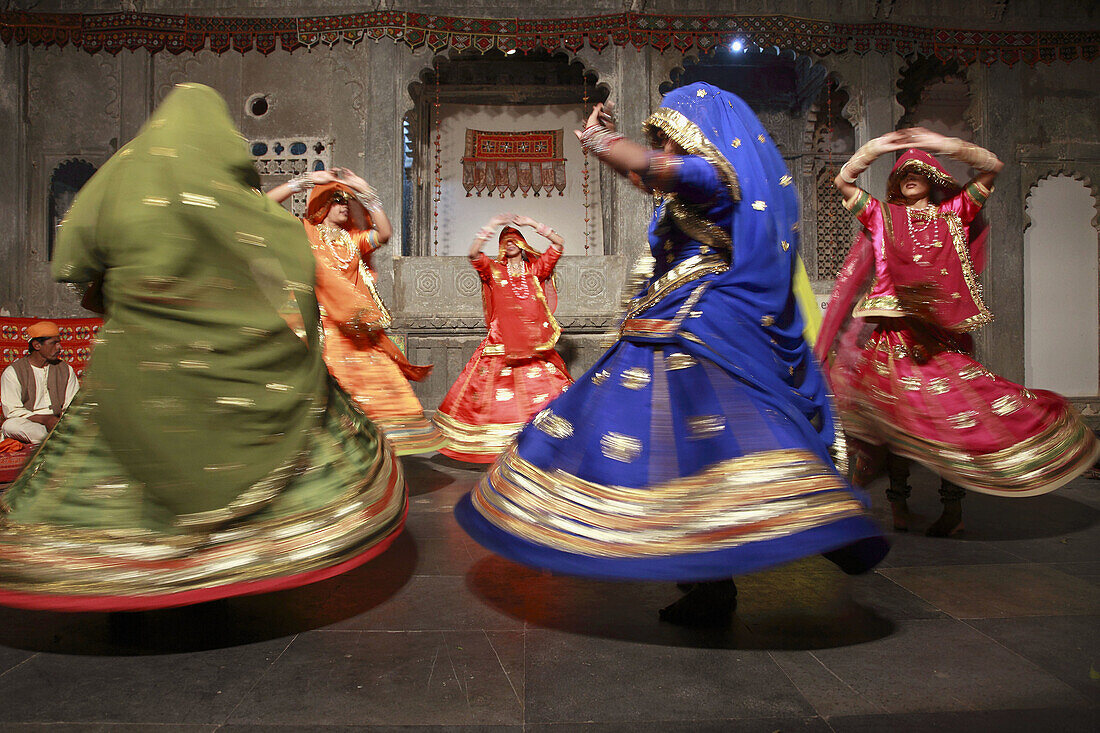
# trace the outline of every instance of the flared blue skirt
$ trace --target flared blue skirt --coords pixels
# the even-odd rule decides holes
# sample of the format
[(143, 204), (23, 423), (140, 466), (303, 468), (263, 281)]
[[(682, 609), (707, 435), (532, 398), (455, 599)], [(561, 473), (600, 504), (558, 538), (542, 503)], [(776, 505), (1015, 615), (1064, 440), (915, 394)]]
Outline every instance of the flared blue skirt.
[(728, 348), (720, 353), (686, 332), (658, 342), (620, 340), (571, 388), (538, 415), (455, 510), (459, 523), (475, 540), (496, 553), (525, 564), (567, 574), (603, 578), (698, 581), (726, 578), (823, 552), (849, 572), (867, 571), (885, 555), (888, 545), (867, 513), (867, 500), (836, 471), (820, 433), (822, 423), (831, 424), (827, 412), (808, 416), (794, 389), (760, 384)]

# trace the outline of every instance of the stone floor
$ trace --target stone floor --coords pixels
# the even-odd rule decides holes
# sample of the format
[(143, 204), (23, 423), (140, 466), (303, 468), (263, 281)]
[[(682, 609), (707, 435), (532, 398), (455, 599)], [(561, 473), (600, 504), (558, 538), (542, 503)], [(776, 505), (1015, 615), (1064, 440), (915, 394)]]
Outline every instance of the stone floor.
[[(491, 556), (463, 536), (450, 510), (481, 472), (438, 456), (405, 459), (412, 497), (407, 532), (386, 555), (350, 574), (307, 588), (203, 606), (137, 615), (121, 627), (103, 614), (67, 615), (0, 610), (0, 731), (307, 731), (320, 730), (681, 731), (1095, 731), (1100, 729), (1100, 482), (1080, 479), (1053, 495), (1012, 501), (971, 494), (965, 503), (968, 530), (958, 539), (928, 539), (918, 532), (896, 535), (892, 552), (874, 574), (849, 579), (820, 557), (739, 579), (740, 607), (731, 631), (689, 632), (658, 623), (655, 610), (678, 596), (673, 585), (582, 581), (540, 573)], [(918, 470), (914, 506), (923, 528), (938, 512), (934, 477)], [(885, 521), (880, 485), (874, 485), (878, 517)]]

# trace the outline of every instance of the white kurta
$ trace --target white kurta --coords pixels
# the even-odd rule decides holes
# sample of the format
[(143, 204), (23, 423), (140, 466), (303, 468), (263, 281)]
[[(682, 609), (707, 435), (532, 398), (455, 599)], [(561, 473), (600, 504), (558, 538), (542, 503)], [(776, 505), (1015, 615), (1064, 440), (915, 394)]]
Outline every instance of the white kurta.
[[(48, 368), (31, 366), (31, 371), (34, 376), (36, 400), (32, 410), (24, 408), (22, 401), (22, 390), (14, 366), (8, 366), (0, 376), (0, 405), (4, 419), (0, 431), (5, 438), (12, 438), (27, 443), (39, 443), (45, 440), (48, 432), (45, 426), (27, 419), (33, 416), (44, 415), (52, 415), (47, 383)], [(78, 380), (70, 365), (64, 364), (69, 372), (63, 409), (68, 407), (79, 388)]]

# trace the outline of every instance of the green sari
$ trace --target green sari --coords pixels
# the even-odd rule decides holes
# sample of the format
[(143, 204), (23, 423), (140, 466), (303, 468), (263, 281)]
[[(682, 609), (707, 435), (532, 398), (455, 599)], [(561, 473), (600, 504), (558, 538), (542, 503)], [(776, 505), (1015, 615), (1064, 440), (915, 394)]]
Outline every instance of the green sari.
[(383, 550), (401, 530), (407, 496), (399, 464), (378, 432), (329, 377), (322, 359), (314, 285), (314, 261), (299, 221), (258, 191), (259, 177), (222, 100), (208, 87), (184, 84), (172, 92), (134, 140), (114, 155), (80, 192), (61, 231), (52, 266), (57, 280), (79, 283), (101, 280), (106, 317), (78, 398), (5, 496), (0, 519), (0, 604), (60, 610), (121, 610), (178, 605), (305, 584), (349, 569)]

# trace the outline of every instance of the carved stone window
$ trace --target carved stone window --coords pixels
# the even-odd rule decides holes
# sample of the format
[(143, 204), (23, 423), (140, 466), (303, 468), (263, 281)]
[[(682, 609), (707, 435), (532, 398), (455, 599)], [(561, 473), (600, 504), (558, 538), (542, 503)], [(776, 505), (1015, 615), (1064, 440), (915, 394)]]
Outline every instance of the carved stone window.
[[(250, 141), (249, 146), (261, 179), (263, 189), (267, 190), (292, 178), (308, 172), (328, 169), (331, 165), (333, 141), (329, 139), (303, 136), (286, 136), (277, 138), (258, 138)], [(305, 191), (293, 195), (290, 201), (291, 212), (296, 216), (304, 216), (309, 192)]]

